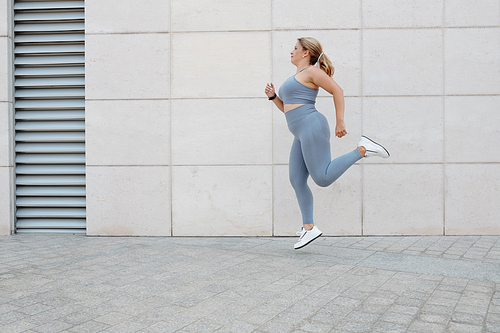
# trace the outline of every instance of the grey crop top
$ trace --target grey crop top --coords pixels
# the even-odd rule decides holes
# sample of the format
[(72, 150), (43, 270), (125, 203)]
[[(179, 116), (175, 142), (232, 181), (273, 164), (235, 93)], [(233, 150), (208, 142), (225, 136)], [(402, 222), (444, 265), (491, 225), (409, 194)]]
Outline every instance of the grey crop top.
[(284, 104), (315, 104), (316, 98), (318, 94), (318, 90), (309, 87), (297, 81), (294, 74), (284, 82), (279, 89), (279, 95), (282, 100)]

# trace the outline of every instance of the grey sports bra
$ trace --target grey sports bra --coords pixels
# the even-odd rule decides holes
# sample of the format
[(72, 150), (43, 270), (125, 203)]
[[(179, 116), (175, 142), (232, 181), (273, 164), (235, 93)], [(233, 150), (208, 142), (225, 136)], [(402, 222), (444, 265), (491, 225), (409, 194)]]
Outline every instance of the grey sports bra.
[(316, 98), (318, 94), (318, 90), (309, 87), (297, 81), (295, 77), (298, 73), (291, 77), (286, 80), (279, 89), (279, 95), (282, 100), (284, 104), (315, 104)]

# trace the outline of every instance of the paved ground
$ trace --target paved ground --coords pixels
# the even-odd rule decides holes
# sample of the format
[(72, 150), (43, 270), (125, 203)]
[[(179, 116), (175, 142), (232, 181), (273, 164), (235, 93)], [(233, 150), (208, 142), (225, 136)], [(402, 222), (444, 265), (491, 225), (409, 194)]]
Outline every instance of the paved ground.
[(292, 249), (295, 238), (105, 238), (65, 235), (17, 235), (0, 238), (0, 332), (308, 332), (500, 332), (500, 237), (323, 237), (298, 252)]

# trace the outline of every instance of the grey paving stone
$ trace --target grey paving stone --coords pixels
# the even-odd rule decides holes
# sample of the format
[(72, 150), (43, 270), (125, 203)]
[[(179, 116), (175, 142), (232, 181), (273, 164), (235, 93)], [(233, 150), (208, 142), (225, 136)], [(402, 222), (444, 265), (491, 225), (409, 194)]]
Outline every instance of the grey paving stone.
[(47, 323), (49, 323), (53, 321), (60, 320), (66, 313), (62, 311), (57, 311), (60, 309), (54, 309), (34, 315), (28, 317), (26, 320), (32, 323), (34, 323), (38, 325), (43, 325)]
[(39, 325), (29, 322), (22, 320), (24, 321), (16, 321), (9, 324), (3, 325), (2, 326), (0, 321), (0, 330), (4, 332), (15, 333), (26, 332), (29, 330), (38, 326)]
[(103, 330), (109, 327), (109, 325), (93, 321), (88, 321), (84, 323), (79, 325), (73, 326), (74, 327), (68, 329), (68, 332), (83, 333), (98, 332)]
[[(21, 304), (18, 306), (11, 304), (0, 304), (0, 315), (3, 314), (19, 309), (22, 305)], [(12, 303), (14, 303), (13, 301)]]
[[(483, 324), (485, 332), (495, 332), (500, 320), (500, 286), (491, 274), (496, 272), (488, 258), (500, 253), (500, 237), (326, 237), (299, 253), (292, 250), (293, 238), (97, 238), (66, 235), (17, 235), (3, 238), (0, 244), (4, 250), (0, 255), (0, 331), (13, 332), (25, 330), (36, 332), (49, 330), (50, 322), (57, 323), (52, 329), (73, 332), (183, 332), (202, 330), (225, 332), (322, 332), (417, 332), (439, 330), (475, 330)], [(460, 253), (452, 259), (444, 259), (452, 252)], [(5, 253), (16, 253), (15, 258)]]
[(452, 314), (454, 311), (454, 307), (450, 306), (437, 305), (433, 304), (425, 304), (423, 308), (420, 311), (420, 313), (430, 314), (441, 315), (447, 316), (449, 318)]
[(59, 321), (55, 320), (57, 321), (52, 321), (43, 325), (38, 326), (35, 328), (31, 328), (34, 330), (38, 332), (49, 333), (53, 333), (62, 332), (67, 330), (73, 327), (74, 326), (67, 323)]
[(398, 333), (405, 332), (407, 328), (407, 325), (403, 325), (391, 322), (385, 322), (381, 321), (383, 322), (378, 322), (373, 325), (371, 329), (371, 332), (376, 333)]
[(361, 311), (367, 314), (380, 314), (384, 313), (389, 309), (390, 305), (374, 304), (366, 304), (366, 302), (362, 302), (364, 303), (358, 307), (359, 311)]
[(215, 323), (211, 322), (210, 320), (202, 319), (185, 327), (178, 331), (180, 333), (180, 332), (193, 333), (203, 333), (214, 332), (223, 327), (222, 326), (222, 325)]
[(498, 323), (500, 326), (500, 314), (491, 312), (492, 311), (488, 311), (487, 320), (489, 322), (494, 323)]
[(439, 298), (448, 299), (452, 301), (457, 301), (461, 298), (462, 294), (458, 292), (447, 291), (443, 290), (437, 290), (432, 293), (432, 297), (435, 298)]
[(274, 317), (274, 315), (268, 314), (258, 311), (251, 311), (242, 315), (237, 318), (238, 321), (258, 326), (260, 326), (264, 324), (270, 320)]
[(457, 293), (461, 294), (464, 290), (466, 288), (462, 286), (448, 285), (444, 284), (440, 284), (436, 289), (440, 291), (444, 291)]
[(15, 311), (11, 311), (4, 314), (0, 315), (0, 325), (6, 325), (15, 322), (20, 321), (28, 317), (26, 314)]
[(110, 312), (102, 316), (98, 317), (94, 319), (95, 321), (111, 325), (116, 325), (122, 322), (130, 321), (128, 320), (132, 319), (132, 316), (116, 312)]
[(75, 325), (79, 325), (84, 323), (90, 320), (92, 320), (101, 316), (105, 313), (108, 312), (101, 309), (82, 308), (77, 311), (71, 313), (65, 316), (64, 315), (58, 319), (61, 319), (59, 320)]
[(404, 306), (415, 307), (419, 308), (423, 306), (426, 300), (413, 298), (399, 297), (400, 298), (396, 299), (395, 304)]
[(358, 306), (362, 303), (362, 301), (358, 299), (355, 299), (347, 297), (346, 297), (341, 296), (337, 297), (330, 302), (329, 305), (338, 305), (342, 306), (346, 308), (354, 308)]
[[(315, 322), (328, 324), (335, 325), (339, 323), (345, 316), (344, 314), (336, 313), (334, 313), (320, 309), (311, 317), (311, 321)], [(280, 318), (286, 318), (285, 314), (280, 316)]]
[(426, 305), (436, 305), (446, 307), (455, 307), (458, 301), (453, 299), (437, 297), (432, 296), (427, 300)]
[(449, 320), (449, 316), (437, 314), (422, 313), (418, 316), (418, 320), (431, 323), (444, 324), (444, 325), (448, 323), (450, 319)]
[(364, 322), (348, 321), (343, 321), (335, 327), (336, 329), (359, 333), (369, 332), (372, 330), (373, 324), (373, 323)]
[(456, 312), (472, 314), (472, 315), (476, 315), (485, 316), (488, 310), (487, 304), (467, 305), (469, 304), (463, 303), (465, 304), (460, 304), (455, 307)]
[(324, 323), (320, 323), (308, 321), (306, 321), (300, 325), (299, 330), (300, 330), (304, 332), (330, 332), (330, 331), (333, 327), (333, 325), (328, 324)]
[(482, 326), (485, 320), (485, 317), (483, 316), (468, 313), (454, 312), (451, 318), (452, 322), (459, 323), (472, 324), (470, 325)]
[(443, 253), (442, 257), (446, 259), (459, 259), (461, 258), (461, 254), (454, 254), (446, 252), (447, 253)]
[(420, 311), (420, 308), (419, 307), (407, 306), (395, 304), (394, 305), (390, 307), (389, 311), (391, 311), (404, 314), (415, 315)]
[(402, 313), (394, 312), (387, 312), (381, 317), (381, 321), (393, 323), (403, 325), (406, 327), (408, 327), (414, 319), (415, 315), (406, 314)]
[(296, 325), (286, 322), (274, 320), (272, 320), (263, 325), (258, 328), (259, 331), (264, 332), (274, 333), (277, 332), (292, 332), (297, 329)]
[(342, 294), (343, 297), (345, 297), (362, 301), (367, 299), (370, 295), (370, 293), (366, 292), (362, 292), (349, 289), (343, 293)]
[(462, 323), (450, 322), (448, 328), (447, 326), (447, 330), (448, 332), (459, 333), (480, 333), (484, 330), (482, 325), (474, 325), (466, 324)]
[[(428, 292), (424, 292), (411, 290), (402, 294), (402, 297), (407, 298), (414, 299), (425, 300), (429, 298), (431, 294)], [(421, 290), (420, 288), (419, 290)]]
[(372, 293), (372, 295), (363, 302), (363, 305), (368, 306), (375, 306), (380, 307), (389, 306), (394, 303), (394, 298), (389, 296), (391, 296), (392, 295), (387, 295), (389, 297), (384, 297), (386, 294), (382, 292), (376, 291), (378, 292)]
[(500, 325), (497, 323), (491, 323), (487, 322), (485, 326), (485, 332), (492, 333), (499, 333), (500, 331)]
[(411, 255), (418, 255), (422, 254), (422, 251), (420, 250), (405, 250), (401, 251), (401, 253)]
[(257, 325), (253, 325), (245, 322), (241, 322), (237, 320), (236, 320), (222, 327), (221, 329), (217, 330), (217, 333), (250, 333), (255, 331), (258, 327)]
[(361, 266), (382, 268), (384, 269), (437, 275), (441, 275), (459, 278), (482, 280), (490, 281), (496, 283), (500, 283), (500, 267), (487, 263), (456, 260), (440, 258), (425, 257), (408, 255), (397, 255), (378, 252), (365, 259), (362, 260), (357, 264)]
[(426, 255), (435, 256), (441, 256), (443, 253), (443, 251), (437, 250), (427, 250), (423, 253)]
[(493, 314), (500, 314), (500, 306), (498, 305), (493, 304), (493, 299), (490, 303), (490, 305), (488, 309), (488, 313)]
[(51, 309), (52, 309), (52, 307), (42, 304), (38, 303), (32, 305), (21, 308), (20, 308), (16, 311), (29, 315), (35, 315), (39, 313), (47, 311)]
[(446, 325), (435, 323), (426, 322), (421, 320), (415, 320), (410, 326), (408, 330), (408, 332), (433, 332), (431, 333), (445, 332), (446, 328)]

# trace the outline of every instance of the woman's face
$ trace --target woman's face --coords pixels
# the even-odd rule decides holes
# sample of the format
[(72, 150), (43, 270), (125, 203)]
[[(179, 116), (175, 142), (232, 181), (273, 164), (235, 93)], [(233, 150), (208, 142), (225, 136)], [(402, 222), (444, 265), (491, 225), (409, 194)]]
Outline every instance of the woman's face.
[(303, 58), (306, 51), (304, 51), (301, 44), (297, 40), (297, 42), (291, 52), (291, 63), (297, 65), (299, 61)]

